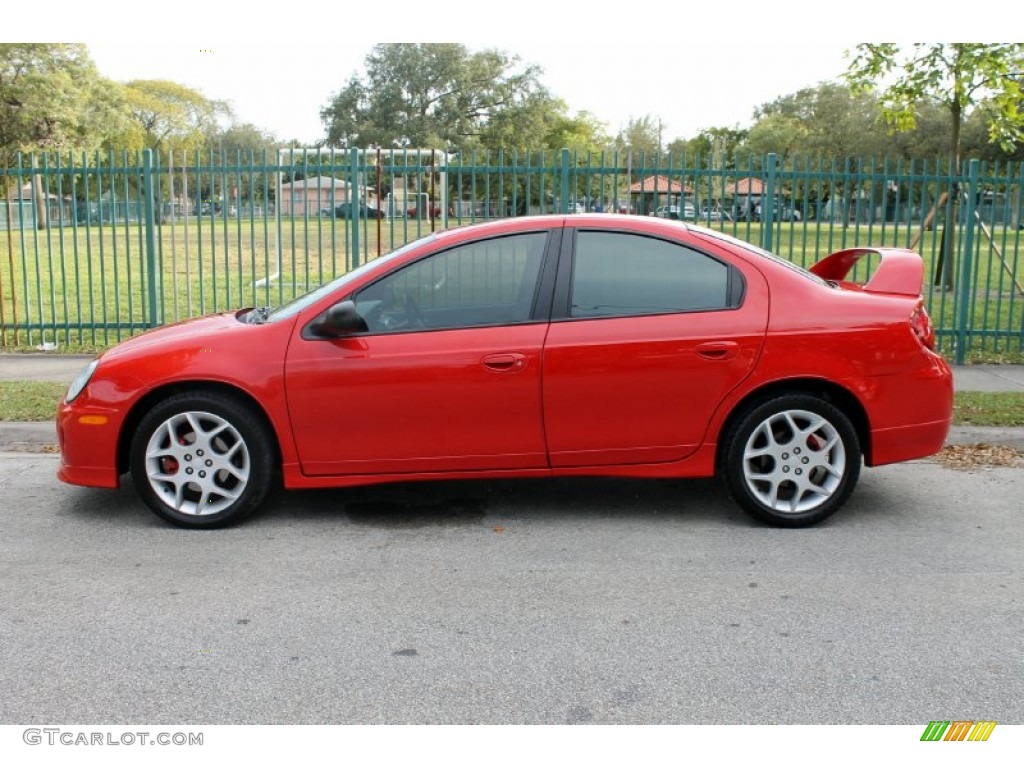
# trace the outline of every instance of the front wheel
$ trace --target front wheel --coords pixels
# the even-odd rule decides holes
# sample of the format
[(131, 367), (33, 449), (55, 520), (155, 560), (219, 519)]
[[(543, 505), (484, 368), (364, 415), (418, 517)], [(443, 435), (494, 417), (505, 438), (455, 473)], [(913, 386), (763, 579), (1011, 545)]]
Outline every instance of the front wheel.
[(130, 467), (134, 483), (146, 504), (160, 517), (181, 527), (210, 528), (233, 524), (252, 513), (265, 498), (276, 475), (276, 450), (272, 436), (261, 415), (236, 399), (219, 393), (205, 392), (173, 395), (152, 408), (141, 420), (132, 441), (130, 452)]
[(803, 527), (820, 522), (839, 509), (852, 493), (860, 473), (861, 451), (857, 433), (848, 417), (834, 405), (816, 396), (800, 394), (781, 396), (755, 406), (738, 419), (725, 439), (724, 478), (731, 496), (751, 515), (772, 524), (787, 527)]

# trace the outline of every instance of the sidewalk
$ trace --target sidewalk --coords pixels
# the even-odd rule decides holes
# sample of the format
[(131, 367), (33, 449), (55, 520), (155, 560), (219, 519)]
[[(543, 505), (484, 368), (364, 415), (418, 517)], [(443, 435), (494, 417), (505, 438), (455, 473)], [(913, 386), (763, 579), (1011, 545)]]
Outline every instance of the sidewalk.
[[(31, 380), (69, 383), (78, 372), (93, 357), (76, 355), (0, 353), (0, 381)], [(1024, 365), (973, 365), (969, 366), (954, 366), (954, 386), (957, 391), (1005, 392), (1024, 392)], [(0, 422), (0, 450), (38, 450), (41, 446), (57, 443), (54, 422), (31, 423), (16, 422)], [(949, 444), (995, 443), (1011, 445), (1024, 451), (1024, 427), (953, 427), (948, 440)]]

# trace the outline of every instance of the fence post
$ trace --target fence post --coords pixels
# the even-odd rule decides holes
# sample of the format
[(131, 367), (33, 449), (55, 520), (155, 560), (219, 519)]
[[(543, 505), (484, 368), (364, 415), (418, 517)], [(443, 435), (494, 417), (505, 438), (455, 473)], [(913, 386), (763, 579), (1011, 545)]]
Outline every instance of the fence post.
[(765, 193), (761, 200), (761, 214), (760, 218), (761, 228), (761, 247), (767, 251), (772, 251), (773, 241), (776, 175), (776, 165), (777, 155), (773, 153), (768, 153), (765, 159), (767, 174)]
[(360, 209), (361, 203), (359, 195), (359, 184), (360, 180), (358, 164), (359, 160), (359, 151), (354, 145), (350, 150), (350, 186), (348, 192), (348, 215), (346, 223), (350, 230), (352, 254), (352, 260), (351, 269), (357, 268), (360, 264), (359, 241), (359, 226), (360, 218), (356, 212)]
[(143, 194), (145, 225), (145, 239), (147, 274), (148, 312), (149, 316), (148, 327), (153, 328), (159, 325), (158, 314), (158, 303), (156, 273), (156, 244), (155, 235), (156, 221), (154, 205), (153, 172), (153, 158), (151, 149), (143, 149)]
[(569, 168), (570, 150), (563, 147), (561, 157), (561, 174), (560, 197), (560, 213), (564, 214), (569, 212), (569, 202), (568, 198), (569, 192)]
[(973, 268), (973, 255), (976, 224), (975, 214), (978, 186), (979, 159), (972, 159), (968, 162), (967, 181), (961, 184), (960, 189), (966, 188), (966, 203), (964, 248), (961, 260), (961, 273), (959, 279), (959, 292), (956, 319), (956, 336), (957, 340), (955, 356), (956, 365), (965, 364), (968, 327), (970, 323), (970, 306), (973, 289), (971, 275)]

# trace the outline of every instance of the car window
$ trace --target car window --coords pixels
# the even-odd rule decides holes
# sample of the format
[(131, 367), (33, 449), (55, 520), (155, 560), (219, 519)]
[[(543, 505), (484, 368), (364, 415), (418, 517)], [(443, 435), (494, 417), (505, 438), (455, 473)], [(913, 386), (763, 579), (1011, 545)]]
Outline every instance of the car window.
[(577, 234), (571, 291), (570, 317), (596, 317), (653, 314), (729, 308), (730, 268), (720, 261), (684, 246), (655, 238), (623, 233), (581, 231)]
[(369, 261), (347, 273), (304, 294), (277, 308), (266, 317), (266, 322), (275, 322), (292, 317), (331, 293), (340, 290), (345, 285), (360, 277), (366, 272), (376, 268), (389, 261), (396, 259), (430, 241), (436, 239), (436, 235), (432, 233), (417, 240), (411, 242), (375, 260)]
[(426, 329), (442, 329), (519, 323), (529, 321), (548, 232), (534, 232), (489, 239), (458, 246), (418, 261), (378, 281), (354, 296), (358, 313), (364, 318), (371, 333)]

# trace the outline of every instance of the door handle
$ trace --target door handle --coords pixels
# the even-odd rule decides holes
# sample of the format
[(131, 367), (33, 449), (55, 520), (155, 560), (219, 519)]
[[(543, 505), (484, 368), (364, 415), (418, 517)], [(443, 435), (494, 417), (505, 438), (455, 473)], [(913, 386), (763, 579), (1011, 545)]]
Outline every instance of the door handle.
[(738, 343), (730, 341), (715, 341), (698, 344), (696, 348), (697, 353), (700, 357), (711, 360), (727, 360), (736, 356), (739, 351), (739, 347)]
[(524, 369), (526, 365), (526, 359), (525, 355), (518, 353), (501, 353), (484, 356), (482, 362), (486, 369), (496, 372), (516, 372)]

